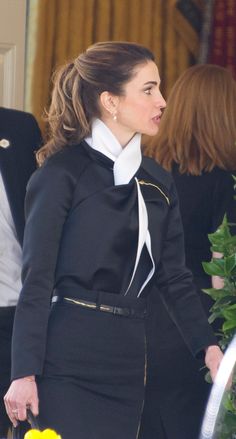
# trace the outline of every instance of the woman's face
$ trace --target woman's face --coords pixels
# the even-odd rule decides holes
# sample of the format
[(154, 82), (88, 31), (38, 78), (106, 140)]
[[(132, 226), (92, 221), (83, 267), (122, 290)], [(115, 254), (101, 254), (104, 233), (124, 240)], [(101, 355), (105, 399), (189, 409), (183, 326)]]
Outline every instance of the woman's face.
[(153, 61), (148, 61), (147, 63), (139, 65), (136, 69), (136, 74), (124, 87), (124, 96), (119, 96), (117, 106), (116, 135), (120, 133), (123, 139), (126, 132), (128, 141), (136, 132), (143, 134), (154, 136), (158, 131), (162, 110), (167, 105), (159, 89), (160, 83), (160, 79), (158, 69), (156, 65)]

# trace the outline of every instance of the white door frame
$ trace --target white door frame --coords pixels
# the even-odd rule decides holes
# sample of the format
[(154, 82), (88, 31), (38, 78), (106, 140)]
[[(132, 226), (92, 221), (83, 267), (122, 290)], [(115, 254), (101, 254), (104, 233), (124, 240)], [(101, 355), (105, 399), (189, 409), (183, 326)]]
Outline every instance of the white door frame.
[(11, 108), (22, 109), (24, 108), (24, 91), (25, 57), (26, 24), (27, 0), (0, 0), (0, 106)]

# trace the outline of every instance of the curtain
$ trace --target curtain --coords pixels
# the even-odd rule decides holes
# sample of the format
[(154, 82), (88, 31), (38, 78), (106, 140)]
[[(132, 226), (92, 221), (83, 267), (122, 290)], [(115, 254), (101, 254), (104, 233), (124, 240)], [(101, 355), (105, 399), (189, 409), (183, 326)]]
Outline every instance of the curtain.
[(213, 10), (213, 16), (211, 34), (208, 57), (208, 62), (222, 66), (228, 68), (232, 73), (232, 74), (236, 80), (236, 4), (235, 0), (227, 0), (227, 3), (223, 0), (215, 0)]
[(88, 46), (94, 42), (108, 40), (121, 40), (134, 41), (146, 45), (154, 52), (162, 81), (162, 93), (166, 96), (181, 72), (187, 68), (193, 61), (193, 54), (190, 47), (186, 44), (176, 22), (176, 0), (49, 0), (41, 0), (38, 2), (36, 43), (35, 56), (32, 71), (30, 111), (36, 116), (43, 131), (44, 127), (42, 116), (44, 109), (48, 107), (50, 100), (50, 92), (52, 85), (50, 80), (52, 73), (57, 66), (75, 57)]

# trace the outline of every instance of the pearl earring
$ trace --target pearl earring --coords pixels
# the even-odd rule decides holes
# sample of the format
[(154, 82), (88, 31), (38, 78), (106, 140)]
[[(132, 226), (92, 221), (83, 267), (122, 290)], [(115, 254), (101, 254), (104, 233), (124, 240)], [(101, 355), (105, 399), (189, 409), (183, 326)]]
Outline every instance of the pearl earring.
[(117, 121), (117, 116), (115, 112), (113, 115), (114, 116), (112, 116), (114, 121)]

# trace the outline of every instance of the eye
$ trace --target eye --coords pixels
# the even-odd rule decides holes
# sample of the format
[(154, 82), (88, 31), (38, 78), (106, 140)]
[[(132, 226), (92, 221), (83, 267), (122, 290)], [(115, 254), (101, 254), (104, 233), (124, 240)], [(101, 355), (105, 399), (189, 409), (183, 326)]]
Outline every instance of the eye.
[(150, 95), (152, 90), (152, 87), (150, 87), (144, 90), (144, 92), (145, 94)]

